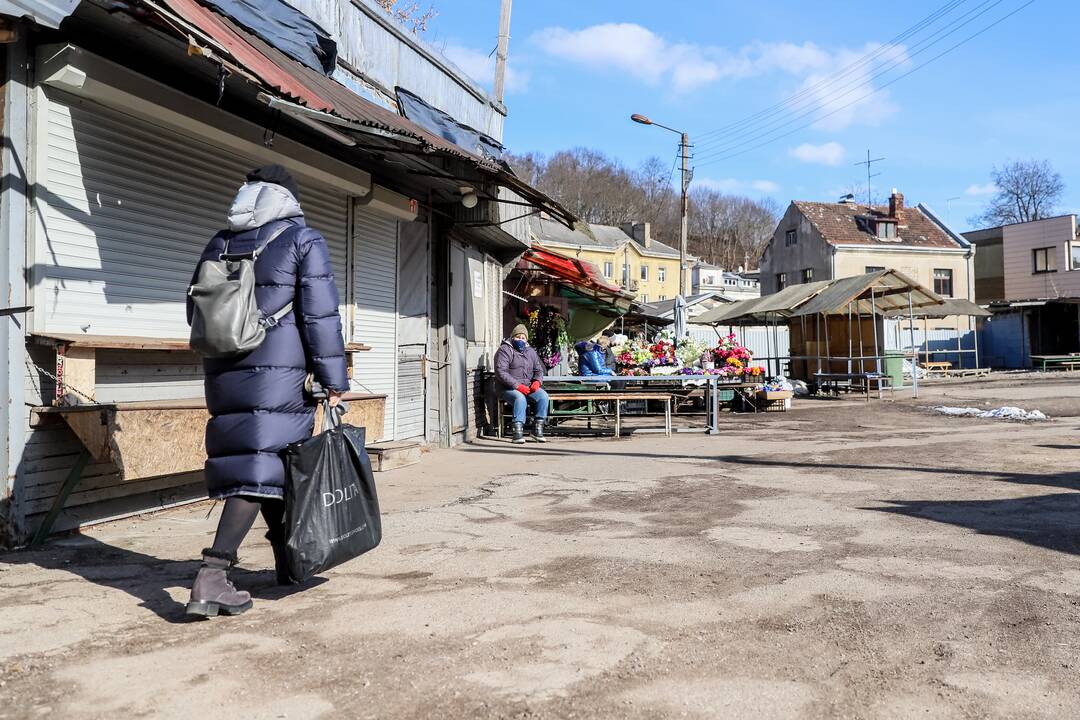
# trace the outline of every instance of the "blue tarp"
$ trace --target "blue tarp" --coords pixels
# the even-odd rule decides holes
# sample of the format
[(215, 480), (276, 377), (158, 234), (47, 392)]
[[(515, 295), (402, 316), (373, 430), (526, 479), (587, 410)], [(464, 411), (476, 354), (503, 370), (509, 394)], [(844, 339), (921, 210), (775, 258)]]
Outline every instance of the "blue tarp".
[(504, 147), (491, 137), (469, 126), (459, 122), (443, 111), (430, 105), (418, 96), (403, 88), (395, 88), (401, 114), (422, 127), (471, 153), (505, 164), (503, 159)]
[(337, 48), (336, 43), (324, 29), (307, 16), (281, 0), (198, 0), (203, 4), (225, 16), (295, 60), (320, 73), (330, 76), (336, 68)]

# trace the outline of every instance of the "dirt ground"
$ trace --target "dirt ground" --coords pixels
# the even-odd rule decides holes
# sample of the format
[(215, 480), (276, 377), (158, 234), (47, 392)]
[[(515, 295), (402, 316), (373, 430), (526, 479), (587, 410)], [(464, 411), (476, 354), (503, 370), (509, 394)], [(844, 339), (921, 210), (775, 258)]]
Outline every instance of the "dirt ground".
[[(44, 550), (0, 555), (0, 718), (756, 718), (1075, 718), (1080, 699), (1080, 375), (1017, 375), (925, 387), (922, 399), (798, 401), (790, 414), (725, 416), (721, 435), (562, 440), (519, 448), (493, 441), (427, 455), (422, 465), (378, 476), (385, 518), (383, 546), (296, 591), (273, 587), (269, 547), (258, 532), (245, 545), (237, 582), (257, 596), (254, 610), (240, 617), (186, 623), (182, 613), (198, 550), (208, 544), (219, 509), (203, 504), (92, 528), (81, 536), (55, 539)], [(937, 416), (925, 408), (932, 404), (1040, 409), (1052, 420), (1028, 424)]]

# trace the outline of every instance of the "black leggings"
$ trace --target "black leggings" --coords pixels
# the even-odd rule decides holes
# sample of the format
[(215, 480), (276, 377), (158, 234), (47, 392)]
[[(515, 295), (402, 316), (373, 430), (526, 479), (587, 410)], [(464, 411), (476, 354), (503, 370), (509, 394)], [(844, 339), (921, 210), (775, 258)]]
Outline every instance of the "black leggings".
[(257, 515), (261, 512), (269, 530), (267, 537), (274, 543), (284, 540), (285, 531), (284, 524), (285, 503), (282, 499), (233, 496), (226, 499), (217, 529), (212, 549), (216, 551), (235, 554), (244, 538), (250, 530)]

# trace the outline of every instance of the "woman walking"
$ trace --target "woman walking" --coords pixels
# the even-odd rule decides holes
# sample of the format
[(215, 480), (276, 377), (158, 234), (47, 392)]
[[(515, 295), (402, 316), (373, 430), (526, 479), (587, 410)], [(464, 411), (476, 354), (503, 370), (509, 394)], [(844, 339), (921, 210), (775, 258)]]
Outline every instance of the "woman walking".
[[(256, 349), (242, 356), (204, 359), (206, 401), (211, 417), (207, 425), (205, 476), (210, 497), (225, 500), (212, 548), (205, 548), (186, 611), (191, 615), (241, 614), (252, 607), (250, 593), (235, 589), (226, 573), (237, 561), (237, 551), (260, 511), (269, 529), (267, 537), (272, 544), (278, 583), (291, 583), (285, 557), (284, 497), (285, 468), (281, 450), (312, 435), (316, 402), (304, 391), (309, 372), (329, 394), (331, 406), (337, 404), (348, 383), (337, 291), (325, 240), (318, 231), (305, 225), (296, 182), (281, 165), (270, 165), (251, 171), (229, 210), (228, 228), (211, 239), (198, 264), (222, 255), (248, 253), (265, 245), (255, 264), (255, 296), (259, 309), (267, 318), (293, 302), (292, 311), (267, 327), (265, 339)], [(189, 298), (187, 320), (192, 321), (193, 307)]]

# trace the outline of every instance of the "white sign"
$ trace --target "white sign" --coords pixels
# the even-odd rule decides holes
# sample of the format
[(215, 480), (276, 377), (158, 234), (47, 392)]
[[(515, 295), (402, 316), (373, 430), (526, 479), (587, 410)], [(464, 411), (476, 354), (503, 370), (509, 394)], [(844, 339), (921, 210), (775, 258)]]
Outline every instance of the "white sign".
[(484, 280), (482, 272), (478, 270), (473, 270), (473, 281), (472, 286), (474, 298), (483, 298), (484, 294)]

